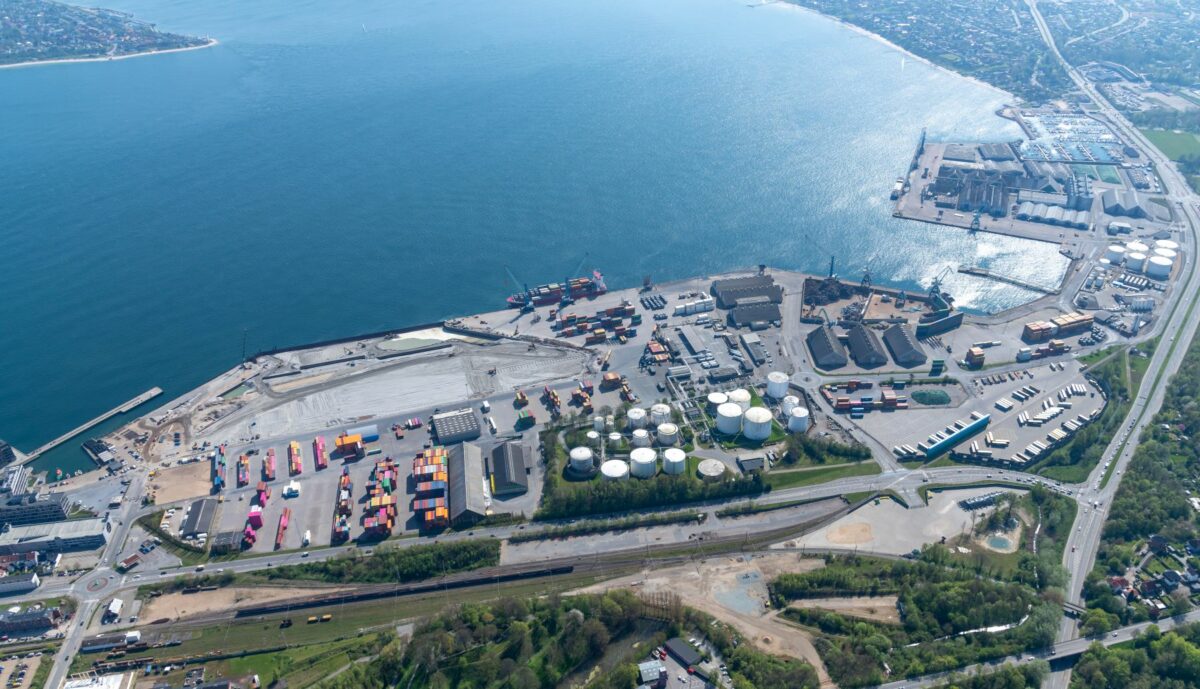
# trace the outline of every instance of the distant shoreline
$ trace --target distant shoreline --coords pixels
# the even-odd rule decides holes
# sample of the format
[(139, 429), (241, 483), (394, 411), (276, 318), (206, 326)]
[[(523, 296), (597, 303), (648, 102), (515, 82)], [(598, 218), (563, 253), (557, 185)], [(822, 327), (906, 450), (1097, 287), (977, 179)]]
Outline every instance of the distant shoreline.
[(972, 82), (1004, 95), (1008, 100), (1009, 104), (1016, 106), (1021, 102), (1015, 95), (995, 85), (973, 76), (963, 73), (919, 55), (870, 30), (833, 15), (827, 14), (815, 9), (786, 0), (780, 0), (772, 4), (781, 5), (805, 12), (831, 20), (860, 35), (878, 42), (910, 58), (934, 69)]
[(115, 61), (164, 54), (197, 50), (209, 48), (218, 44), (219, 40), (210, 38), (207, 42), (201, 45), (140, 52), (121, 55), (78, 58), (68, 58), (44, 60), (37, 60), (0, 65), (0, 69), (31, 67), (47, 65)]

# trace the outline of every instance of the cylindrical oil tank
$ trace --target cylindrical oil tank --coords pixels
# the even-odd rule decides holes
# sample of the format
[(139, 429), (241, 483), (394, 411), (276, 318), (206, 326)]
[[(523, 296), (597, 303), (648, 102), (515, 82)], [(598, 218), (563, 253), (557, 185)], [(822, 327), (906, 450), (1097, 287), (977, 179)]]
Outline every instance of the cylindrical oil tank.
[(605, 429), (611, 431), (615, 429), (615, 416), (611, 414), (605, 417)]
[(656, 451), (650, 448), (634, 448), (630, 454), (630, 471), (631, 475), (637, 478), (652, 478), (657, 472), (657, 455)]
[(630, 473), (629, 465), (625, 461), (613, 459), (604, 462), (601, 466), (601, 474), (605, 480), (622, 480), (627, 479)]
[(594, 430), (592, 431), (588, 431), (586, 435), (588, 445), (594, 447), (598, 447), (601, 441), (601, 436), (599, 432)]
[(633, 447), (649, 447), (651, 444), (651, 437), (648, 430), (644, 429), (637, 429), (633, 431), (631, 443)]
[(789, 395), (784, 397), (781, 403), (781, 410), (785, 418), (790, 415), (792, 410), (801, 404), (798, 397), (791, 395)]
[(644, 409), (637, 407), (633, 407), (627, 411), (627, 419), (631, 428), (637, 429), (642, 428), (646, 425), (647, 412)]
[(1114, 244), (1107, 247), (1104, 257), (1106, 259), (1113, 264), (1118, 264), (1122, 262), (1127, 252), (1124, 246)]
[(810, 422), (810, 418), (808, 409), (801, 406), (797, 406), (791, 410), (787, 417), (787, 425), (788, 431), (794, 433), (807, 431)]
[(767, 374), (767, 383), (766, 388), (767, 396), (773, 399), (781, 399), (787, 395), (789, 379), (787, 375), (778, 371), (774, 371)]
[(1128, 252), (1148, 253), (1150, 248), (1146, 243), (1136, 240), (1125, 243), (1126, 248)]
[(718, 459), (703, 459), (699, 464), (697, 471), (700, 478), (707, 481), (713, 481), (718, 480), (724, 475), (726, 468), (724, 464)]
[(590, 473), (593, 468), (593, 453), (591, 449), (586, 447), (577, 447), (570, 450), (569, 455), (569, 464), (572, 469), (581, 473)]
[(1143, 272), (1147, 258), (1146, 254), (1139, 252), (1131, 252), (1126, 254), (1126, 258), (1125, 265), (1128, 270), (1135, 272)]
[(1150, 278), (1161, 280), (1167, 279), (1170, 275), (1173, 263), (1171, 260), (1161, 256), (1155, 256), (1150, 258), (1146, 264), (1145, 273)]
[(684, 473), (686, 466), (686, 454), (681, 448), (667, 448), (663, 454), (663, 470), (665, 474), (674, 475), (678, 475)]
[(671, 409), (667, 404), (657, 403), (650, 408), (650, 419), (653, 425), (657, 426), (671, 421)]
[(608, 442), (610, 446), (619, 446), (623, 438), (621, 434), (616, 432), (608, 434)]
[(746, 438), (750, 440), (759, 441), (765, 440), (770, 436), (772, 427), (772, 415), (766, 408), (760, 407), (753, 407), (745, 412), (743, 419), (743, 433)]
[(710, 411), (715, 411), (720, 406), (728, 402), (728, 395), (722, 392), (711, 392), (707, 397), (708, 407)]
[(669, 422), (658, 425), (656, 434), (658, 442), (663, 445), (672, 446), (678, 443), (679, 439), (679, 429), (677, 425)]
[(1153, 252), (1155, 256), (1160, 256), (1168, 259), (1174, 262), (1177, 256), (1177, 251), (1166, 248), (1155, 248)]
[(1179, 249), (1179, 243), (1172, 240), (1166, 239), (1163, 239), (1155, 241), (1155, 248), (1169, 249), (1177, 252)]
[(729, 402), (738, 405), (742, 411), (749, 409), (751, 402), (751, 395), (746, 389), (739, 388), (728, 393)]
[(603, 432), (605, 429), (605, 417), (598, 415), (594, 416), (592, 422), (593, 430), (597, 432)]
[(741, 431), (742, 415), (743, 411), (741, 407), (733, 402), (729, 402), (718, 407), (717, 412), (716, 426), (718, 432), (727, 435), (734, 435)]

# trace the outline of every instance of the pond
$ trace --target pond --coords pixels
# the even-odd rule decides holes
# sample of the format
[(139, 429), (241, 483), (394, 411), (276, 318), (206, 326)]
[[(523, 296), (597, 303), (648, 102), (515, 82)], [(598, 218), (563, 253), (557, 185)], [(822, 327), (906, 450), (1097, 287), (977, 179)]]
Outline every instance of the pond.
[(987, 541), (988, 546), (997, 550), (1006, 550), (1011, 548), (1012, 542), (1008, 537), (1002, 535), (996, 534), (989, 537)]

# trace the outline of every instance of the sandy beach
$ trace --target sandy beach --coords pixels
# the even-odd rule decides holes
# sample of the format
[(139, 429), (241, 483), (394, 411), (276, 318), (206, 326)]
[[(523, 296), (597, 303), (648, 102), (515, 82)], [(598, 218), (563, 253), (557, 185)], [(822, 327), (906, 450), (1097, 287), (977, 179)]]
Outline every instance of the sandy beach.
[(0, 65), (0, 69), (27, 67), (33, 67), (47, 65), (78, 63), (114, 61), (141, 57), (197, 50), (213, 47), (220, 42), (215, 39), (208, 39), (208, 42), (202, 45), (171, 49), (150, 51), (123, 55), (94, 57), (90, 58), (74, 58), (24, 62)]

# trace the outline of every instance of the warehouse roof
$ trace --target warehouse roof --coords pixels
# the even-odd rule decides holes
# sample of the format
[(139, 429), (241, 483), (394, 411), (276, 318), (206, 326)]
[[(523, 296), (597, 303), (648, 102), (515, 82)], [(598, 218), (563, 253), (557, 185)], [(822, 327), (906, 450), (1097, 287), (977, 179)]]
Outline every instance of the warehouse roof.
[(449, 444), (478, 438), (481, 434), (481, 429), (478, 418), (472, 409), (466, 408), (433, 415), (431, 424), (434, 434), (439, 442), (443, 444)]
[(742, 327), (757, 322), (769, 322), (778, 320), (782, 318), (779, 306), (774, 303), (761, 303), (749, 305), (738, 305), (731, 310), (729, 318), (735, 326)]
[(725, 309), (733, 308), (739, 301), (756, 297), (767, 297), (770, 302), (778, 304), (782, 302), (782, 288), (775, 284), (773, 277), (766, 275), (756, 275), (752, 276), (726, 279), (714, 281), (712, 285), (712, 293), (716, 298), (718, 307)]
[(902, 366), (916, 366), (926, 363), (927, 355), (907, 325), (903, 324), (896, 324), (887, 329), (883, 335), (883, 339), (896, 362)]
[(204, 498), (193, 503), (179, 533), (185, 537), (193, 536), (200, 533), (208, 533), (212, 524), (217, 506), (217, 500), (213, 498)]
[(527, 452), (525, 446), (518, 442), (505, 442), (493, 448), (490, 457), (490, 470), (493, 493), (499, 495), (525, 493), (528, 489), (527, 464)]
[(483, 454), (480, 446), (470, 443), (461, 443), (449, 449), (447, 466), (448, 480), (448, 507), (452, 524), (464, 520), (471, 521), (484, 517), (486, 513), (486, 499), (484, 493), (484, 479)]
[(699, 663), (702, 658), (701, 654), (681, 638), (677, 637), (668, 640), (665, 645), (667, 652), (679, 661), (684, 667), (694, 666)]
[(887, 363), (887, 356), (879, 339), (875, 332), (867, 328), (861, 324), (857, 324), (848, 331), (848, 341), (851, 355), (856, 363), (862, 367), (870, 367), (882, 365)]
[(815, 365), (823, 369), (830, 369), (845, 366), (848, 362), (847, 354), (843, 346), (829, 326), (819, 326), (806, 336), (806, 341)]
[(90, 536), (104, 536), (106, 532), (105, 527), (105, 520), (98, 518), (90, 518), (28, 525), (14, 526), (0, 534), (0, 547), (10, 544), (23, 543), (31, 541), (44, 541), (51, 542), (57, 539), (73, 539), (86, 538)]

